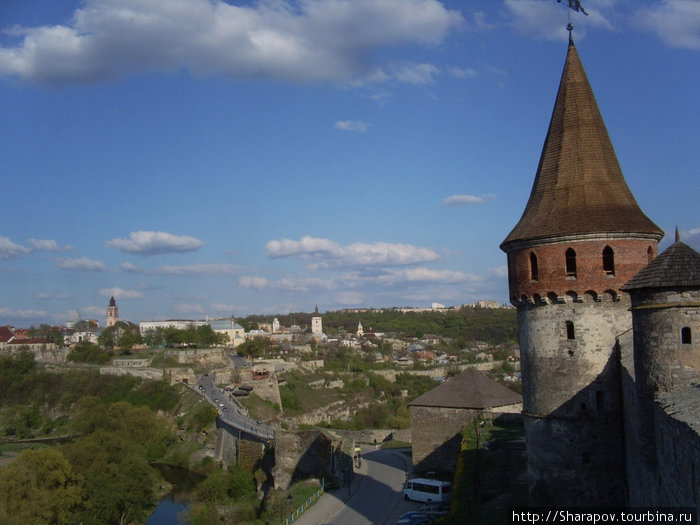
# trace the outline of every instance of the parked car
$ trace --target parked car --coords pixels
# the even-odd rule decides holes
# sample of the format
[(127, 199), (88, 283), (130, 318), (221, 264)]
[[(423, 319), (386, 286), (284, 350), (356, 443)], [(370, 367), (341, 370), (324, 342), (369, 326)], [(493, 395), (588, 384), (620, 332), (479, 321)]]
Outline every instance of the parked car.
[(423, 525), (430, 524), (432, 520), (429, 516), (421, 512), (416, 511), (412, 511), (404, 514), (400, 516), (397, 522), (397, 525)]
[(446, 504), (438, 502), (428, 502), (419, 507), (417, 511), (425, 514), (429, 517), (433, 519), (443, 516), (449, 515), (449, 508)]

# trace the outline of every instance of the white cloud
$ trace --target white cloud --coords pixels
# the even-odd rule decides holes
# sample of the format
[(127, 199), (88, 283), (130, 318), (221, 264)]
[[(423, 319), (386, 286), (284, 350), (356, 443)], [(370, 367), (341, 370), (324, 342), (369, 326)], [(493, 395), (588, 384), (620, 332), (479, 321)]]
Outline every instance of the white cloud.
[[(693, 228), (689, 230), (681, 232), (681, 241), (691, 246), (696, 250), (700, 250), (700, 227), (696, 228)], [(668, 236), (672, 238), (674, 236)]]
[(129, 239), (118, 238), (107, 241), (106, 245), (117, 249), (124, 252), (145, 255), (151, 255), (181, 252), (187, 252), (199, 249), (204, 243), (196, 238), (187, 236), (179, 236), (160, 231), (137, 231), (129, 233)]
[(32, 246), (33, 250), (52, 251), (58, 251), (61, 249), (58, 245), (55, 240), (39, 240), (31, 238), (26, 241)]
[(204, 314), (205, 312), (204, 308), (198, 304), (190, 304), (184, 303), (186, 304), (182, 304), (174, 305), (174, 309), (177, 313), (190, 315), (195, 314)]
[(333, 282), (330, 280), (326, 280), (319, 278), (313, 278), (293, 277), (289, 276), (272, 283), (272, 287), (286, 291), (306, 292), (312, 289), (329, 289), (333, 287)]
[(508, 269), (506, 265), (503, 265), (489, 270), (489, 273), (499, 278), (507, 278), (508, 276)]
[(119, 287), (113, 287), (111, 288), (104, 288), (99, 290), (99, 295), (103, 297), (115, 297), (115, 299), (139, 299), (145, 297), (141, 292), (134, 290), (125, 290)]
[(443, 204), (447, 206), (459, 206), (466, 205), (481, 204), (495, 200), (495, 195), (490, 194), (481, 196), (469, 195), (463, 195), (453, 195), (444, 199)]
[(0, 259), (5, 259), (16, 258), (26, 254), (32, 250), (24, 246), (15, 243), (8, 238), (9, 237), (0, 236)]
[(121, 269), (126, 272), (131, 272), (138, 273), (142, 271), (140, 267), (137, 266), (130, 262), (125, 262), (120, 265)]
[(56, 266), (65, 269), (97, 271), (104, 271), (108, 269), (104, 263), (90, 259), (86, 257), (80, 257), (78, 258), (61, 258), (56, 260)]
[(366, 77), (378, 69), (374, 61), (378, 51), (406, 43), (433, 44), (440, 43), (451, 29), (464, 22), (458, 11), (447, 10), (438, 0), (271, 0), (242, 6), (232, 5), (221, 0), (170, 0), (166, 2), (136, 2), (132, 0), (102, 0), (88, 3), (75, 11), (70, 24), (35, 27), (14, 27), (9, 34), (17, 39), (15, 46), (0, 48), (0, 75), (17, 77), (22, 81), (55, 85), (104, 81), (146, 71), (173, 71), (184, 67), (196, 74), (220, 74), (235, 78), (266, 78), (310, 82), (318, 81), (353, 82)]
[(380, 284), (393, 286), (399, 283), (414, 282), (449, 283), (472, 282), (482, 280), (479, 276), (451, 270), (437, 270), (421, 267), (416, 268), (398, 269), (392, 270), (377, 278), (376, 281)]
[(36, 310), (14, 309), (10, 308), (0, 307), (0, 316), (11, 319), (24, 319), (43, 318), (48, 315), (46, 311), (40, 310)]
[(168, 275), (207, 274), (228, 275), (240, 273), (240, 267), (225, 263), (199, 263), (201, 264), (187, 265), (166, 265), (160, 266), (154, 270), (154, 273)]
[(696, 0), (664, 0), (657, 2), (652, 6), (643, 7), (635, 11), (632, 20), (633, 24), (644, 30), (655, 32), (666, 45), (673, 47), (700, 50), (700, 3)]
[(323, 254), (331, 255), (340, 253), (342, 250), (341, 246), (337, 243), (328, 239), (316, 238), (309, 236), (304, 236), (301, 240), (297, 241), (289, 239), (283, 239), (280, 241), (273, 240), (268, 242), (266, 247), (268, 256), (274, 258), (304, 255)]
[(346, 131), (363, 132), (367, 131), (368, 126), (365, 122), (359, 121), (349, 121), (337, 121), (334, 125), (335, 129)]
[(253, 288), (259, 290), (266, 288), (269, 284), (267, 279), (263, 277), (249, 276), (243, 276), (239, 278), (238, 283), (241, 286), (247, 288)]
[(238, 279), (238, 284), (243, 287), (257, 289), (257, 290), (272, 289), (289, 292), (306, 292), (312, 289), (331, 289), (334, 285), (332, 279), (324, 279), (316, 277), (288, 276), (275, 281), (271, 281), (264, 277), (250, 276), (244, 276)]
[(268, 241), (267, 246), (267, 256), (273, 258), (282, 258), (295, 257), (303, 259), (313, 258), (317, 268), (326, 268), (342, 266), (391, 266), (415, 264), (437, 260), (439, 258), (436, 252), (431, 249), (404, 244), (382, 243), (356, 243), (345, 246), (330, 240), (305, 236), (299, 241), (287, 239)]
[(440, 74), (440, 70), (435, 66), (431, 64), (422, 63), (420, 64), (405, 64), (395, 65), (392, 69), (392, 74), (394, 78), (400, 82), (416, 85), (421, 85), (431, 83), (434, 81), (434, 76)]
[[(522, 34), (535, 38), (550, 40), (563, 40), (568, 38), (568, 32), (562, 18), (562, 10), (569, 9), (565, 0), (559, 6), (551, 0), (505, 0), (506, 9), (510, 14), (511, 21), (509, 25)], [(612, 25), (595, 5), (582, 2), (589, 15), (572, 13), (572, 18), (576, 15), (573, 21), (575, 28), (575, 36), (580, 39), (585, 36), (587, 27), (595, 27), (610, 30), (614, 29)]]
[(39, 300), (64, 300), (72, 297), (67, 294), (54, 294), (46, 292), (38, 292), (33, 294), (33, 298)]
[(365, 297), (363, 293), (352, 291), (345, 291), (337, 293), (334, 297), (334, 301), (338, 304), (343, 305), (364, 305)]
[(465, 69), (456, 67), (451, 67), (448, 72), (454, 77), (463, 79), (467, 78), (472, 79), (478, 77), (478, 72), (470, 67)]
[(226, 314), (226, 313), (230, 314), (233, 312), (242, 310), (242, 306), (219, 303), (212, 303), (210, 306), (210, 310), (214, 311), (214, 312)]

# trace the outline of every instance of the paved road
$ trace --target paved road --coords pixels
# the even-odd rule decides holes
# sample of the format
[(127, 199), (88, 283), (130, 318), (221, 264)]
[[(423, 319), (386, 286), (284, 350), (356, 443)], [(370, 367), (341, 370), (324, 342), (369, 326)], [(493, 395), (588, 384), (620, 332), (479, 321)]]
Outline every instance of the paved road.
[[(230, 393), (216, 387), (213, 383), (213, 377), (211, 375), (201, 378), (197, 383), (197, 390), (203, 394), (206, 400), (217, 408), (219, 419), (228, 425), (236, 429), (247, 433), (261, 439), (274, 439), (274, 429), (271, 427), (253, 419), (244, 414), (239, 403), (233, 397)], [(203, 389), (199, 389), (200, 385)]]
[(346, 486), (323, 495), (321, 499), (296, 521), (296, 525), (317, 525), (321, 523), (331, 523), (335, 525), (386, 525), (395, 523), (398, 516), (417, 507), (417, 503), (404, 501), (401, 493), (410, 465), (410, 458), (397, 451), (375, 449), (370, 446), (363, 446), (363, 462), (361, 467), (355, 470), (354, 477), (350, 489)]

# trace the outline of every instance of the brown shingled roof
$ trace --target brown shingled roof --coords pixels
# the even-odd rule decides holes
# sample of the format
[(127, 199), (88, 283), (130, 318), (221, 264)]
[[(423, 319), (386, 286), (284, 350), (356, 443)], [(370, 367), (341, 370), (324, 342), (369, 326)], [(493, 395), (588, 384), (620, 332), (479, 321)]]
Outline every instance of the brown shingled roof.
[(620, 288), (627, 291), (645, 288), (668, 288), (672, 289), (687, 288), (700, 288), (700, 254), (692, 248), (681, 241), (677, 241), (634, 276), (631, 280)]
[(539, 239), (565, 235), (610, 232), (650, 234), (662, 238), (663, 232), (640, 209), (625, 181), (596, 101), (575, 47), (571, 39), (553, 112), (530, 197), (521, 219), (500, 246), (507, 251), (507, 245), (512, 242)]
[(0, 326), (0, 342), (9, 342), (13, 339), (14, 335), (12, 331), (9, 327), (5, 326)]
[(446, 408), (479, 409), (485, 409), (522, 403), (522, 396), (514, 392), (500, 384), (484, 376), (474, 369), (468, 368), (459, 375), (450, 379), (422, 395), (410, 403), (410, 406), (441, 407)]

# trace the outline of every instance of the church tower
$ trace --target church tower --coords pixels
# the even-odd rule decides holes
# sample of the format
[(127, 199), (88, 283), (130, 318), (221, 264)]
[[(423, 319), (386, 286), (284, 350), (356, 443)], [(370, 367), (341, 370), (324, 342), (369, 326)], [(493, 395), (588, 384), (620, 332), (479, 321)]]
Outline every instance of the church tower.
[(107, 308), (107, 313), (106, 322), (108, 327), (115, 325), (119, 319), (118, 308), (115, 301), (113, 295), (110, 300), (109, 304)]
[(323, 332), (322, 325), (322, 318), (318, 310), (317, 305), (311, 319), (311, 327), (312, 335), (317, 336), (321, 336)]
[(571, 35), (559, 88), (529, 200), (519, 221), (500, 246), (507, 255), (510, 299), (518, 312), (530, 496), (533, 505), (624, 505), (626, 501), (621, 397), (619, 387), (620, 367), (616, 339), (632, 327), (629, 296), (620, 288), (655, 257), (663, 232), (640, 209), (626, 183)]

